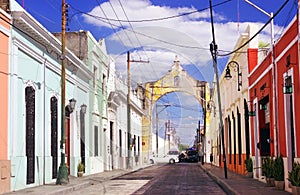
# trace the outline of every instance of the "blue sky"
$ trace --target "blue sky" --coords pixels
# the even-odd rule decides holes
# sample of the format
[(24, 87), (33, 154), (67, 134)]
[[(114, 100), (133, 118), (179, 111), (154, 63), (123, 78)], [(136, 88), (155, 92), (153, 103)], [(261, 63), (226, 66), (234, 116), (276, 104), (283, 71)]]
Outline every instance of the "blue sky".
[[(209, 9), (209, 0), (113, 0), (109, 1), (97, 0), (78, 1), (65, 0), (70, 6), (69, 13), (70, 19), (68, 23), (70, 31), (89, 30), (97, 40), (104, 38), (106, 42), (108, 53), (114, 57), (118, 74), (126, 75), (126, 51), (131, 50), (131, 58), (149, 60), (149, 64), (132, 63), (132, 79), (134, 83), (143, 83), (161, 78), (171, 67), (176, 54), (182, 65), (190, 75), (197, 79), (211, 82), (214, 75), (209, 47), (212, 39)], [(249, 23), (255, 23), (260, 27), (270, 19), (263, 13), (242, 0), (212, 0), (212, 5), (218, 5), (213, 8), (214, 22), (216, 37), (216, 42), (220, 50), (227, 51), (232, 51), (239, 36), (245, 29)], [(198, 120), (202, 120), (202, 108), (194, 98), (180, 93), (166, 95), (157, 104), (173, 103), (174, 105), (161, 112), (161, 127), (167, 118), (171, 118), (174, 123), (183, 143), (190, 144), (191, 136), (197, 127)], [(19, 4), (24, 6), (27, 11), (51, 32), (61, 32), (61, 0), (40, 0), (36, 1), (18, 0)], [(281, 33), (295, 15), (297, 8), (297, 0), (289, 0), (287, 4), (275, 18), (275, 39), (279, 38)], [(281, 0), (252, 0), (250, 1), (268, 13), (275, 13), (285, 1)], [(268, 25), (259, 36), (259, 41), (270, 42), (270, 29)], [(219, 72), (223, 71), (229, 56), (218, 59)], [(179, 14), (195, 12), (176, 18)], [(172, 19), (163, 19), (170, 17)]]
[[(209, 51), (209, 44), (212, 40), (210, 25), (209, 4), (209, 0), (138, 0), (116, 0), (106, 1), (100, 0), (74, 1), (66, 0), (66, 3), (70, 4), (69, 14), (70, 18), (68, 23), (70, 31), (89, 30), (97, 40), (104, 38), (106, 41), (109, 54), (114, 55), (117, 63), (117, 70), (122, 73), (126, 70), (122, 62), (126, 62), (125, 53), (130, 49), (133, 58), (137, 59), (141, 58), (150, 61), (146, 72), (153, 72), (150, 74), (132, 75), (136, 82), (146, 82), (139, 77), (145, 78), (148, 80), (155, 80), (163, 75), (163, 70), (170, 66), (176, 54), (178, 55), (181, 62), (189, 72), (189, 65), (193, 70), (197, 68), (199, 74), (194, 74), (194, 78), (202, 80), (211, 80), (213, 73), (209, 66), (211, 65), (211, 57)], [(214, 12), (214, 19), (216, 31), (216, 42), (220, 50), (231, 51), (240, 33), (244, 31), (249, 22), (257, 23), (261, 27), (269, 18), (261, 12), (247, 3), (243, 0), (212, 0), (213, 5), (218, 5), (213, 8)], [(37, 1), (17, 0), (32, 15), (51, 32), (57, 32), (61, 31), (61, 0), (41, 0)], [(297, 0), (290, 0), (288, 3), (275, 19), (275, 34), (280, 34), (284, 28), (295, 15)], [(285, 1), (281, 0), (264, 1), (258, 0), (251, 1), (268, 13), (277, 11)], [(123, 22), (127, 20), (136, 21), (158, 19), (191, 12), (197, 10), (202, 11), (180, 17), (152, 22)], [(261, 37), (262, 40), (268, 41), (269, 34), (269, 27), (267, 27)], [(226, 64), (226, 59), (219, 58), (218, 64), (221, 71)], [(133, 69), (143, 72), (140, 65), (133, 65)], [(106, 18), (124, 21), (122, 22), (115, 22), (111, 20), (102, 22)], [(199, 48), (193, 49), (184, 48), (184, 46), (194, 46)], [(95, 19), (89, 16), (97, 16), (103, 19)], [(175, 45), (181, 45), (181, 48)]]

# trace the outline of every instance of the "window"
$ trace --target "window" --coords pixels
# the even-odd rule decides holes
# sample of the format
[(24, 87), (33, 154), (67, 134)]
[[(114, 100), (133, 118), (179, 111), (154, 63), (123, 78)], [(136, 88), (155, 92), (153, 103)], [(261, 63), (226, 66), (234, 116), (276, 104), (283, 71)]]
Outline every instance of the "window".
[(180, 83), (180, 77), (179, 76), (175, 76), (174, 79), (174, 86), (178, 87)]
[(52, 179), (58, 178), (57, 177), (58, 158), (58, 139), (57, 135), (58, 129), (58, 117), (57, 115), (58, 107), (57, 103), (58, 101), (56, 97), (52, 97), (50, 101), (50, 105), (51, 121), (51, 148), (52, 166)]
[(94, 155), (97, 156), (99, 155), (98, 150), (98, 141), (99, 137), (98, 132), (98, 126), (94, 126)]
[(231, 122), (229, 114), (228, 117), (228, 139), (229, 153), (229, 164), (232, 164), (232, 144), (231, 139), (232, 141), (231, 126)]
[(122, 157), (122, 132), (120, 128), (119, 131), (119, 156)]
[(140, 155), (140, 136), (138, 136), (138, 155)]
[(238, 135), (238, 164), (241, 165), (242, 161), (242, 141), (241, 132), (242, 134), (241, 129), (241, 115), (238, 108), (237, 109), (237, 129), (238, 133), (237, 131)]
[(110, 150), (110, 154), (112, 155), (113, 145), (113, 140), (114, 142), (113, 136), (114, 138), (113, 134), (114, 124), (111, 120), (110, 122), (110, 147), (109, 145)]
[(234, 162), (234, 165), (236, 165), (236, 122), (235, 117), (233, 111), (232, 114), (232, 119), (233, 123), (232, 121), (233, 127), (233, 139), (234, 153), (234, 160), (233, 158)]
[(25, 114), (26, 130), (26, 149), (27, 165), (27, 169), (26, 167), (27, 173), (26, 184), (30, 184), (35, 182), (35, 91), (33, 87), (30, 86), (25, 88), (25, 102), (26, 106), (25, 110), (26, 116)]
[(94, 65), (94, 69), (93, 76), (94, 76), (93, 85), (96, 90), (97, 87), (97, 82), (99, 78), (98, 72), (98, 68), (95, 66)]
[(106, 95), (106, 76), (107, 75), (103, 74), (102, 81), (102, 94), (105, 95)]
[(81, 152), (80, 151), (81, 158), (81, 162), (82, 160), (83, 165), (87, 165), (85, 163), (85, 114), (81, 109), (80, 111), (80, 146)]

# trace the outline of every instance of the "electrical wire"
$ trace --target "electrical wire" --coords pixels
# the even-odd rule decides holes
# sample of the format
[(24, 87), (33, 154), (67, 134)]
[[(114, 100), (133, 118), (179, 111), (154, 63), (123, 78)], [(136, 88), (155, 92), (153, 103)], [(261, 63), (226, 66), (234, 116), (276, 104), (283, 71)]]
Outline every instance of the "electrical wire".
[(128, 52), (129, 49), (128, 48), (121, 38), (116, 32), (117, 32), (115, 28), (112, 26), (116, 26), (117, 25), (113, 25), (108, 18), (105, 13), (102, 7), (101, 6), (100, 2), (98, 1), (100, 0), (96, 0), (96, 2), (97, 2), (100, 9), (104, 15), (108, 22), (105, 23), (108, 23), (110, 25), (112, 29), (115, 33), (119, 39), (123, 44), (123, 45)]
[[(133, 27), (129, 21), (130, 28), (132, 29), (132, 30), (139, 45), (139, 47), (141, 47), (144, 52), (144, 53), (147, 57), (149, 60), (149, 57), (148, 57), (146, 52), (145, 52), (139, 39), (137, 36), (138, 35), (134, 32)], [(118, 0), (119, 3), (125, 16), (127, 20), (128, 22), (129, 20), (129, 19), (123, 6), (120, 0)], [(155, 70), (152, 65), (152, 63), (150, 63), (151, 67), (153, 71), (151, 72), (157, 73), (153, 70)], [(145, 78), (144, 72), (145, 71), (140, 71), (144, 76)], [(129, 36), (127, 35), (129, 40), (130, 40)], [(141, 56), (138, 54), (140, 58), (141, 60)], [(139, 67), (138, 65), (137, 67)]]
[[(137, 20), (123, 20), (111, 18), (97, 16), (90, 14), (85, 13), (87, 12), (81, 11), (81, 10), (74, 7), (72, 8), (74, 9), (78, 12), (92, 17), (101, 19), (102, 21), (107, 20), (107, 21), (122, 22), (136, 23), (143, 22), (149, 22), (158, 21), (167, 20), (180, 17), (185, 16), (196, 13), (204, 11), (208, 9), (210, 8), (208, 7), (201, 9), (195, 10), (193, 11), (180, 14), (166, 17), (158, 18), (147, 19)], [(213, 7), (217, 7), (224, 4), (229, 2), (233, 0), (227, 0), (220, 3), (213, 5)]]
[(276, 17), (288, 2), (290, 0), (286, 0), (277, 11), (267, 22), (267, 23), (264, 24), (252, 37), (243, 44), (236, 49), (228, 53), (224, 54), (216, 54), (219, 56), (224, 56), (222, 57), (230, 55), (238, 51), (244, 47), (249, 43), (260, 33), (261, 33), (264, 28)]

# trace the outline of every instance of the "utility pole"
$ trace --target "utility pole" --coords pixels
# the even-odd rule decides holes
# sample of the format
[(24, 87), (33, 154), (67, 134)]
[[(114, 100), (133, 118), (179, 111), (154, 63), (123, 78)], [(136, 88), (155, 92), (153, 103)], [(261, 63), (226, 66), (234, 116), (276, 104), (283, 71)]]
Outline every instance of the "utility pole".
[(165, 130), (164, 145), (164, 155), (166, 154), (165, 147), (166, 149), (166, 144), (167, 134), (168, 136), (168, 142), (169, 140), (168, 145), (170, 151), (170, 129), (171, 129), (170, 125), (170, 121), (169, 119), (166, 123), (165, 121)]
[(149, 63), (149, 61), (144, 61), (140, 60), (136, 61), (134, 60), (130, 60), (130, 53), (128, 50), (127, 55), (127, 84), (128, 88), (127, 99), (127, 123), (128, 145), (127, 147), (128, 151), (127, 168), (128, 169), (132, 169), (133, 162), (131, 156), (131, 152), (133, 145), (132, 146), (131, 128), (131, 111), (130, 94), (130, 62), (147, 63)]
[(211, 23), (213, 40), (211, 44), (210, 45), (210, 49), (213, 60), (213, 64), (216, 78), (217, 90), (218, 99), (219, 115), (220, 124), (219, 125), (219, 130), (221, 131), (222, 143), (223, 154), (224, 172), (225, 177), (227, 180), (227, 168), (226, 157), (224, 139), (224, 131), (222, 114), (222, 110), (220, 92), (219, 79), (217, 63), (217, 46), (215, 40), (215, 36), (213, 19), (212, 6), (212, 0), (209, 0), (210, 5), (210, 9)]
[(275, 46), (274, 39), (274, 20), (273, 18), (274, 16), (272, 11), (270, 14), (265, 11), (253, 3), (248, 0), (243, 0), (264, 14), (268, 16), (271, 20), (270, 25), (271, 43), (272, 61), (272, 80), (273, 84), (272, 86), (273, 94), (273, 98), (274, 122), (274, 133), (276, 138), (275, 142), (276, 148), (276, 156), (278, 156), (279, 152), (278, 135), (278, 129), (277, 125), (278, 117), (277, 95), (277, 69), (276, 71), (277, 67), (275, 58), (274, 47)]
[[(171, 104), (159, 105), (156, 104), (155, 108), (156, 106), (156, 155), (158, 155), (158, 145), (159, 147), (158, 142), (158, 136), (159, 138), (158, 133), (158, 114), (164, 110), (166, 108), (170, 106), (171, 106)], [(159, 112), (158, 113), (158, 108), (159, 106), (163, 106), (164, 108)]]
[(62, 35), (61, 40), (62, 44), (61, 49), (61, 60), (62, 64), (61, 71), (61, 138), (60, 142), (61, 158), (61, 163), (59, 167), (58, 175), (57, 177), (56, 184), (65, 184), (69, 182), (68, 173), (68, 169), (65, 163), (65, 153), (64, 149), (65, 141), (65, 94), (65, 77), (66, 59), (65, 54), (66, 56), (66, 48), (65, 44), (66, 40), (65, 36), (66, 26), (66, 16), (67, 8), (66, 10), (67, 5), (64, 0), (62, 0)]

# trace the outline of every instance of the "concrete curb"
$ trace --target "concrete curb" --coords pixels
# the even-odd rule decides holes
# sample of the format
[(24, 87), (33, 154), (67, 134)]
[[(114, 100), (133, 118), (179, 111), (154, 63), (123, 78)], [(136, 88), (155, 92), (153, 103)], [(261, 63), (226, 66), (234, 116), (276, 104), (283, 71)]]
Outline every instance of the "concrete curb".
[[(86, 180), (81, 183), (72, 185), (73, 186), (67, 186), (64, 188), (55, 190), (55, 191), (49, 193), (43, 194), (46, 195), (59, 195), (73, 192), (74, 191), (96, 184), (92, 179), (92, 177), (88, 178), (86, 178)], [(103, 181), (97, 181), (100, 183), (117, 178), (131, 173), (141, 171), (139, 170), (145, 169), (152, 166), (153, 165), (149, 165), (135, 169), (126, 171), (127, 172), (119, 173), (114, 174), (116, 175), (111, 175), (107, 177), (103, 178)], [(90, 179), (91, 179), (91, 181), (87, 181)]]
[(91, 185), (91, 182), (87, 181), (85, 181), (79, 184), (76, 184), (71, 186), (67, 186), (61, 189), (57, 189), (51, 192), (45, 194), (48, 195), (59, 195), (73, 192), (74, 191), (84, 188), (85, 188)]
[(200, 165), (200, 166), (206, 174), (214, 180), (227, 194), (232, 195), (240, 195), (240, 193), (239, 193), (235, 190), (229, 185), (217, 176), (210, 171), (208, 170), (204, 167)]

